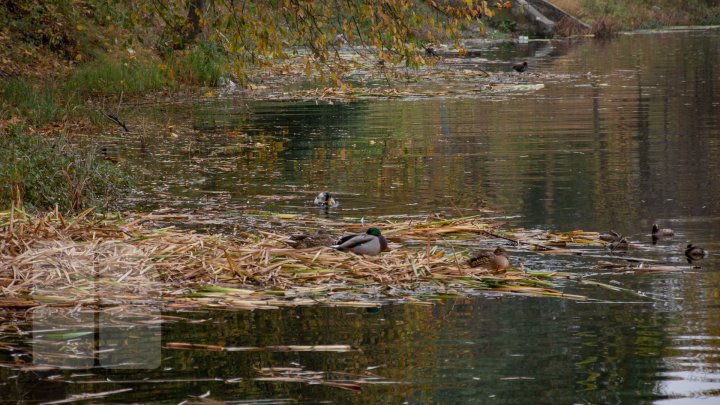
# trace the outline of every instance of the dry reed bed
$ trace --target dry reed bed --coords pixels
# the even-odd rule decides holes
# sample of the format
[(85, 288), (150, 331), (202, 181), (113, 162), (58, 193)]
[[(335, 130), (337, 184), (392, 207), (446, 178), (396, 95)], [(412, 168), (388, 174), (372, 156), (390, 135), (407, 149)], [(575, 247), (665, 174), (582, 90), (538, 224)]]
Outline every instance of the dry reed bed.
[[(586, 297), (560, 293), (550, 282), (553, 277), (567, 277), (567, 274), (514, 271), (498, 274), (467, 266), (467, 249), (455, 249), (462, 244), (481, 246), (491, 238), (513, 239), (496, 233), (488, 219), (477, 216), (443, 220), (406, 220), (381, 226), (392, 243), (392, 251), (373, 257), (363, 257), (325, 247), (295, 250), (287, 245), (288, 235), (260, 230), (235, 236), (198, 233), (173, 227), (156, 228), (146, 225), (151, 221), (190, 221), (189, 215), (159, 215), (95, 216), (88, 210), (68, 220), (57, 212), (35, 217), (16, 209), (0, 213), (0, 307), (31, 307), (45, 304), (73, 306), (80, 304), (107, 305), (162, 302), (172, 308), (211, 307), (248, 309), (317, 304), (360, 306), (379, 306), (377, 299), (389, 296), (403, 296), (407, 299), (424, 298), (445, 294), (461, 294), (481, 290), (581, 299)], [(328, 227), (339, 235), (349, 231), (362, 231), (361, 226), (281, 215), (273, 218), (292, 226), (306, 228)], [(596, 234), (559, 235), (536, 234), (526, 235), (538, 241), (552, 239), (548, 244), (597, 243)], [(549, 247), (537, 242), (529, 245), (545, 249)]]

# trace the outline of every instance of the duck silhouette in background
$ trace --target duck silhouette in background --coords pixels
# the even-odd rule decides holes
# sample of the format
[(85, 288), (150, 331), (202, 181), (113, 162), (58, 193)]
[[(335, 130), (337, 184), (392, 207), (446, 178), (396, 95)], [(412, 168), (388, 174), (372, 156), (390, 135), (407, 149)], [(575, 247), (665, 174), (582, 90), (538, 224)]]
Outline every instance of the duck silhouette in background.
[(704, 249), (698, 246), (696, 246), (691, 243), (686, 246), (684, 253), (689, 263), (703, 259), (707, 256), (708, 252)]
[(660, 228), (657, 224), (653, 224), (651, 235), (653, 245), (655, 245), (660, 239), (664, 238), (668, 238), (674, 236), (674, 230), (667, 228)]
[(523, 72), (527, 71), (528, 67), (528, 63), (525, 61), (520, 64), (516, 64), (512, 66), (512, 69), (519, 73), (523, 73)]
[(653, 224), (652, 231), (652, 236), (659, 237), (666, 237), (673, 236), (675, 232), (671, 229), (667, 228), (660, 228), (657, 224)]

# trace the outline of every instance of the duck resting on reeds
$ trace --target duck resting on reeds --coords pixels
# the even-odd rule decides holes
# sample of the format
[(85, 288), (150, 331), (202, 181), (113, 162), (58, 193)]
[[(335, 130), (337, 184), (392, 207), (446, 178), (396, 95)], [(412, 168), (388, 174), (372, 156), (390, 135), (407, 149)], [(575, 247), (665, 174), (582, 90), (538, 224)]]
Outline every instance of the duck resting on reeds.
[(622, 239), (622, 236), (618, 233), (613, 230), (608, 231), (610, 232), (604, 232), (599, 234), (599, 239), (606, 242), (614, 242), (618, 241)]
[(323, 191), (316, 196), (314, 200), (314, 205), (324, 208), (334, 208), (338, 206), (339, 202), (332, 196), (330, 192)]
[(303, 249), (324, 246), (332, 246), (336, 240), (334, 236), (323, 230), (321, 230), (313, 234), (301, 234), (291, 235), (290, 240), (286, 242), (292, 247), (296, 249)]
[(375, 256), (384, 251), (388, 251), (389, 249), (387, 241), (379, 229), (374, 227), (368, 229), (366, 233), (362, 234), (348, 235), (341, 238), (333, 247), (341, 251), (349, 251), (359, 255)]
[(686, 257), (690, 260), (700, 260), (707, 256), (707, 251), (701, 247), (695, 246), (692, 244), (688, 244), (684, 252)]
[(469, 259), (468, 264), (472, 267), (480, 267), (485, 268), (494, 272), (500, 272), (504, 271), (511, 266), (507, 252), (503, 247), (498, 247), (492, 252), (483, 252)]
[(619, 240), (611, 242), (609, 246), (611, 251), (615, 252), (616, 251), (625, 251), (629, 249), (631, 245), (627, 240), (627, 239), (623, 237)]

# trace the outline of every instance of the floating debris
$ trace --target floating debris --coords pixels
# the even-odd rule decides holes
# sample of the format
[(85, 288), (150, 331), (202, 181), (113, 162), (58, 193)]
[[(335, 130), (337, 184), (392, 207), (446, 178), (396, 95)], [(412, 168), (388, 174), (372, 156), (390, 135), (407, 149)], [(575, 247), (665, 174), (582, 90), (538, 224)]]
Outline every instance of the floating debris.
[(310, 384), (316, 384), (354, 391), (362, 391), (362, 384), (373, 383), (378, 383), (378, 378), (375, 374), (368, 373), (365, 375), (350, 375), (343, 373), (346, 377), (356, 377), (352, 379), (339, 379), (330, 372), (323, 372), (306, 370), (301, 367), (266, 367), (258, 370), (261, 376), (253, 379), (259, 381), (288, 382), (296, 382)]
[(350, 345), (291, 345), (277, 346), (255, 347), (228, 347), (217, 345), (198, 344), (178, 342), (170, 342), (164, 346), (169, 349), (192, 350), (215, 351), (243, 351), (260, 352), (264, 351), (271, 352), (346, 352), (354, 350)]
[(68, 220), (57, 211), (36, 217), (17, 209), (0, 212), (0, 255), (3, 265), (0, 269), (0, 307), (25, 308), (41, 305), (64, 306), (87, 305), (144, 305), (161, 302), (168, 309), (186, 309), (196, 307), (255, 310), (318, 304), (364, 308), (380, 306), (385, 299), (433, 300), (446, 296), (461, 296), (483, 291), (586, 300), (585, 296), (562, 293), (551, 280), (571, 280), (569, 273), (516, 270), (512, 268), (502, 275), (483, 268), (472, 268), (468, 265), (469, 251), (482, 247), (492, 251), (499, 241), (509, 242), (526, 251), (547, 254), (580, 254), (590, 247), (602, 252), (605, 244), (595, 232), (578, 231), (559, 233), (502, 228), (495, 218), (480, 215), (457, 218), (440, 217), (384, 219), (376, 225), (391, 243), (392, 250), (377, 256), (360, 256), (323, 246), (294, 249), (291, 236), (297, 229), (326, 229), (336, 237), (347, 232), (363, 232), (367, 225), (332, 221), (316, 217), (304, 218), (297, 215), (249, 211), (245, 215), (258, 217), (276, 225), (263, 230), (257, 221), (253, 231), (232, 235), (199, 232), (163, 225), (168, 221), (185, 224), (195, 219), (204, 224), (208, 222), (189, 214), (172, 213), (95, 215), (89, 209)]
[(97, 393), (91, 393), (75, 394), (71, 395), (66, 399), (62, 400), (43, 403), (40, 405), (53, 404), (76, 403), (74, 402), (83, 401), (99, 399), (105, 398), (111, 395), (132, 391), (132, 388), (124, 388), (126, 389), (121, 389), (103, 392)]

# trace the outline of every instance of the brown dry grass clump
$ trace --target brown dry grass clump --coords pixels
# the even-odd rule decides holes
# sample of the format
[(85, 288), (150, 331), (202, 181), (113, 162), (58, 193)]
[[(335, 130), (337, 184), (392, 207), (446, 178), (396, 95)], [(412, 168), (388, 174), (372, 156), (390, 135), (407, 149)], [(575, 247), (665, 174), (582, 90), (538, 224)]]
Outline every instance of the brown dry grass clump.
[(608, 16), (602, 16), (597, 19), (593, 24), (591, 28), (591, 32), (596, 38), (605, 39), (615, 37), (621, 29), (621, 25), (613, 18)]
[(574, 20), (568, 17), (564, 17), (556, 23), (553, 29), (555, 36), (563, 37), (567, 37), (578, 36), (588, 34), (588, 30), (579, 24)]
[[(244, 308), (248, 309), (323, 303), (360, 306), (378, 305), (368, 300), (394, 294), (387, 287), (408, 293), (397, 293), (405, 297), (421, 290), (427, 296), (442, 294), (461, 294), (465, 291), (486, 290), (581, 299), (585, 297), (564, 294), (554, 289), (548, 280), (559, 274), (511, 271), (499, 275), (467, 265), (466, 249), (461, 247), (462, 243), (478, 244), (501, 236), (494, 233), (487, 220), (479, 216), (451, 219), (407, 220), (379, 225), (393, 243), (393, 251), (374, 257), (363, 257), (326, 247), (294, 249), (287, 244), (289, 235), (270, 230), (237, 235), (203, 234), (170, 226), (159, 228), (147, 225), (159, 221), (186, 222), (192, 220), (190, 215), (165, 214), (161, 215), (93, 216), (88, 209), (73, 219), (67, 219), (57, 212), (39, 216), (33, 216), (17, 210), (0, 212), (0, 307), (29, 307), (42, 304), (73, 306), (79, 304), (108, 305), (162, 301), (170, 307), (202, 306)], [(286, 215), (273, 217), (303, 229), (323, 227), (331, 228), (339, 234), (364, 230), (356, 224), (333, 223), (317, 219), (305, 220)]]

